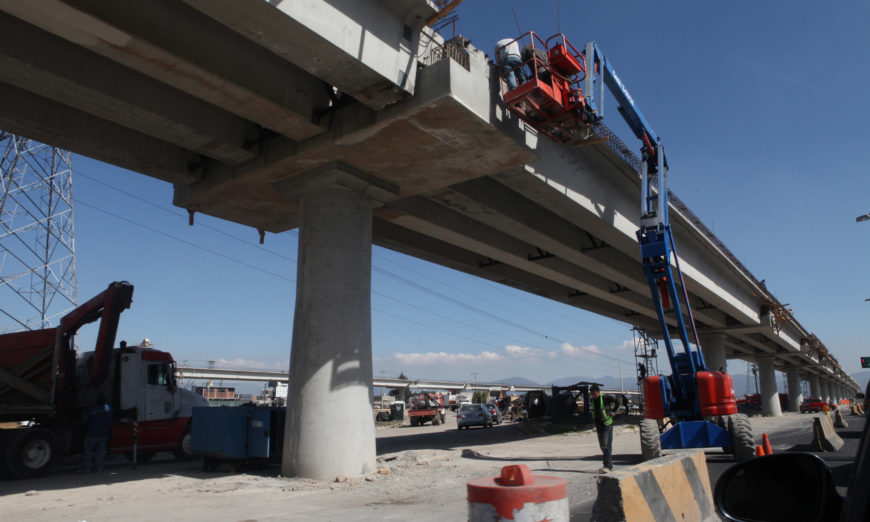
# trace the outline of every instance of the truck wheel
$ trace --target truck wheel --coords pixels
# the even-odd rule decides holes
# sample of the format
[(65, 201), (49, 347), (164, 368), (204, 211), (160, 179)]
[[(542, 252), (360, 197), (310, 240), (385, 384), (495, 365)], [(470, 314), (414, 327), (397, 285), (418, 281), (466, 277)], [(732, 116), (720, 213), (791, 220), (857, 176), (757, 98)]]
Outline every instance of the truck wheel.
[(179, 444), (176, 448), (172, 450), (173, 455), (176, 460), (186, 460), (194, 458), (195, 456), (192, 449), (191, 442), (191, 433), (189, 425), (179, 442)]
[(432, 425), (434, 426), (436, 426), (440, 425), (440, 418), (438, 414), (437, 414), (433, 417), (432, 421)]
[(640, 440), (641, 444), (642, 460), (646, 461), (661, 457), (661, 446), (660, 435), (657, 421), (654, 419), (645, 419), (640, 420)]
[(728, 423), (733, 445), (733, 452), (735, 459), (739, 462), (754, 457), (755, 451), (754, 439), (752, 433), (752, 426), (747, 416), (743, 414), (736, 414), (729, 417)]
[(5, 462), (7, 471), (12, 478), (21, 479), (38, 477), (47, 474), (54, 466), (58, 458), (58, 443), (54, 434), (48, 430), (36, 428), (20, 429), (19, 432), (10, 436), (7, 440)]

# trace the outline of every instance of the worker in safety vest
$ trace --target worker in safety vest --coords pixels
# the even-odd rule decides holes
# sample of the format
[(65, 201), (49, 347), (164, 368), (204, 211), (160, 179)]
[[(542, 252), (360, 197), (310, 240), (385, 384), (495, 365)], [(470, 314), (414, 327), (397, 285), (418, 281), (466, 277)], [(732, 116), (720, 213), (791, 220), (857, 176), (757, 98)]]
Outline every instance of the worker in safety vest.
[(523, 84), (526, 80), (522, 65), (521, 55), (518, 43), (515, 39), (506, 38), (498, 41), (495, 48), (495, 54), (496, 60), (499, 65), (501, 74), (507, 83), (509, 91), (517, 88), (518, 84)]
[(598, 471), (605, 473), (612, 471), (613, 467), (612, 458), (613, 424), (613, 418), (604, 406), (603, 399), (600, 393), (600, 389), (598, 385), (594, 384), (589, 388), (590, 408), (596, 428), (599, 444), (603, 454), (603, 467)]

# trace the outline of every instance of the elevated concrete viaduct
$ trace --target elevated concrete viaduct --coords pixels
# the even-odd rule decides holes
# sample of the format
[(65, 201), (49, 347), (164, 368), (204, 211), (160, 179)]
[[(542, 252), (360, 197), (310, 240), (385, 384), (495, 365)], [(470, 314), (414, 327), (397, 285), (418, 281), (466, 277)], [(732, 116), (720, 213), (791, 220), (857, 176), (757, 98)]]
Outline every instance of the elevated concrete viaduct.
[[(498, 82), (485, 55), (461, 39), (446, 43), (424, 25), (440, 6), (430, 0), (154, 0), (147, 2), (105, 2), (98, 0), (0, 0), (0, 128), (46, 142), (174, 184), (176, 206), (247, 225), (265, 234), (300, 227), (297, 299), (290, 372), (291, 396), (283, 473), (321, 478), (370, 472), (374, 465), (374, 435), (367, 409), (371, 393), (370, 254), (372, 242), (656, 332), (655, 314), (638, 257), (639, 182), (637, 158), (603, 125), (594, 130), (608, 141), (576, 148), (557, 144), (531, 131), (501, 109)], [(765, 413), (778, 415), (774, 370), (790, 372), (789, 382), (836, 383), (854, 394), (859, 388), (829, 353), (677, 198), (672, 198), (671, 217), (694, 312), (710, 367), (725, 370), (730, 357), (759, 363)], [(334, 324), (352, 325), (338, 332)]]

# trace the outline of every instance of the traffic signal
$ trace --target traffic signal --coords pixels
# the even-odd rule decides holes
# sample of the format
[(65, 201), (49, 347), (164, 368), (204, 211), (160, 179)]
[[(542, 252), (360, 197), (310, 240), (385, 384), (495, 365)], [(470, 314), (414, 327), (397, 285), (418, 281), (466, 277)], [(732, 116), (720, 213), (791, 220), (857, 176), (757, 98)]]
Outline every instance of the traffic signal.
[(870, 368), (870, 356), (866, 357), (861, 357), (861, 367), (864, 368)]

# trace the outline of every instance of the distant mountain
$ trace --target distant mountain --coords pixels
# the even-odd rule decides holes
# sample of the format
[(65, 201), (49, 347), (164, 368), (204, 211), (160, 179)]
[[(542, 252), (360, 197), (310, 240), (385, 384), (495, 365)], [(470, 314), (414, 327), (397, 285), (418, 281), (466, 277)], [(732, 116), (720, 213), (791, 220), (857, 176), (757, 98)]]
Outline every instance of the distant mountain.
[(540, 384), (531, 380), (523, 377), (517, 376), (503, 379), (497, 379), (492, 382), (514, 385), (523, 385), (536, 386)]
[(855, 372), (850, 374), (854, 380), (858, 383), (862, 390), (862, 392), (866, 390), (867, 385), (870, 380), (870, 370), (866, 370), (862, 371)]

